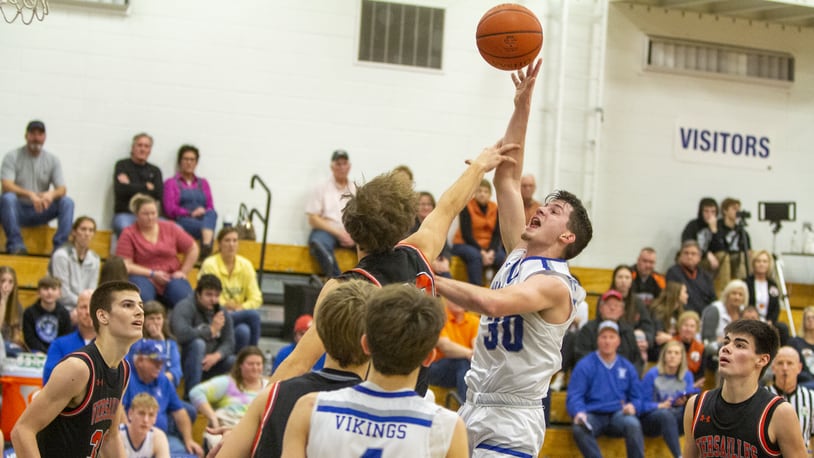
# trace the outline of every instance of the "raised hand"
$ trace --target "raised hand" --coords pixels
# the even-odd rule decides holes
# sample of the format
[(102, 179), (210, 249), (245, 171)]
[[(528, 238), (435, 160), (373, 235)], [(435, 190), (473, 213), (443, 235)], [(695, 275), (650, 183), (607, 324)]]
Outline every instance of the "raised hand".
[(542, 59), (539, 59), (529, 64), (526, 70), (520, 69), (516, 72), (511, 74), (512, 80), (514, 82), (516, 90), (514, 98), (514, 102), (516, 106), (523, 104), (529, 104), (531, 99), (536, 78), (541, 66)]
[(484, 148), (479, 156), (475, 159), (466, 161), (467, 164), (478, 163), (485, 167), (486, 172), (493, 170), (499, 165), (504, 162), (509, 162), (516, 163), (515, 159), (506, 155), (507, 152), (520, 148), (520, 145), (512, 143), (504, 145), (501, 138), (494, 146)]

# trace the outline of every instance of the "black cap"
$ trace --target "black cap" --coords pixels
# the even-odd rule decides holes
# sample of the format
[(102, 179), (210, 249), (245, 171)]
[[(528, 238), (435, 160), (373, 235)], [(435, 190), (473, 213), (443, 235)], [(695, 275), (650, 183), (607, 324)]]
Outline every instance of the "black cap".
[(333, 151), (331, 158), (331, 162), (335, 161), (339, 159), (343, 159), (348, 160), (349, 158), (347, 151), (340, 149)]
[(30, 132), (33, 130), (40, 130), (44, 132), (45, 132), (45, 126), (43, 122), (38, 120), (33, 120), (28, 123), (28, 124), (26, 128), (26, 132)]

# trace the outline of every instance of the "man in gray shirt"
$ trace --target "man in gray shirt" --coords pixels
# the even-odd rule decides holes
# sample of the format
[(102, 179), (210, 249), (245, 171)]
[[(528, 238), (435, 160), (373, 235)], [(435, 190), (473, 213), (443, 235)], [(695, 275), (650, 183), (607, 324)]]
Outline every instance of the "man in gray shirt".
[(58, 228), (53, 238), (53, 246), (54, 250), (66, 242), (71, 230), (74, 208), (74, 203), (66, 194), (66, 186), (60, 162), (57, 157), (42, 148), (46, 137), (44, 122), (34, 120), (28, 123), (25, 136), (26, 145), (7, 153), (3, 160), (0, 172), (0, 179), (2, 183), (2, 197), (0, 201), (0, 221), (6, 234), (7, 244), (6, 249), (9, 254), (23, 254), (27, 253), (19, 228), (43, 225), (57, 217)]

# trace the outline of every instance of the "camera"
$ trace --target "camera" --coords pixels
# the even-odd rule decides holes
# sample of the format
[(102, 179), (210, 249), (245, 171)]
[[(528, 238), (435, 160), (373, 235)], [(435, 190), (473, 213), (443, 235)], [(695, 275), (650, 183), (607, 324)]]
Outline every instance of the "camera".
[(736, 213), (736, 215), (738, 218), (745, 219), (751, 218), (751, 214), (750, 212), (745, 210), (741, 210)]

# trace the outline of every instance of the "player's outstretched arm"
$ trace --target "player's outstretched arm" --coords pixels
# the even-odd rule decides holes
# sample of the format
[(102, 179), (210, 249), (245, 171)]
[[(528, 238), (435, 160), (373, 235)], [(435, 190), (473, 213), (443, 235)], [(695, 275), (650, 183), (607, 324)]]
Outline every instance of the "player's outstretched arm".
[(514, 143), (521, 146), (517, 149), (507, 152), (507, 156), (512, 157), (516, 161), (506, 161), (495, 170), (494, 183), (498, 207), (502, 240), (508, 254), (519, 244), (521, 233), (526, 224), (525, 215), (520, 192), (520, 181), (523, 170), (524, 153), (526, 132), (530, 114), (531, 100), (537, 75), (541, 66), (541, 58), (531, 64), (525, 70), (521, 69), (511, 75), (516, 89), (514, 97), (514, 110), (510, 119), (503, 139), (504, 143)]
[(485, 173), (494, 169), (504, 162), (515, 160), (508, 157), (507, 153), (517, 148), (517, 144), (506, 143), (485, 148), (476, 159), (468, 161), (469, 166), (459, 178), (442, 194), (435, 208), (425, 219), (418, 231), (406, 238), (404, 242), (417, 246), (429, 260), (437, 258), (444, 246), (449, 228), (453, 220), (464, 207), (477, 189)]
[(270, 377), (270, 382), (276, 382), (286, 380), (307, 373), (313, 366), (325, 351), (325, 347), (316, 331), (316, 322), (319, 318), (318, 316), (319, 308), (326, 295), (342, 284), (337, 279), (330, 279), (322, 288), (316, 302), (313, 316), (314, 318), (314, 323), (303, 336), (294, 348), (291, 354), (279, 365), (277, 369)]
[(798, 457), (802, 458), (808, 456), (805, 443), (800, 432), (799, 420), (793, 407), (788, 402), (782, 402), (776, 409), (769, 425), (769, 439), (774, 441), (779, 445), (782, 457)]
[(310, 428), (310, 421), (318, 393), (310, 393), (300, 398), (295, 405), (287, 423), (284, 435), (282, 453), (282, 458), (305, 458)]
[(542, 275), (534, 275), (522, 283), (494, 290), (455, 280), (441, 277), (436, 277), (436, 287), (439, 294), (469, 310), (492, 317), (497, 317), (541, 311), (570, 303), (570, 292), (563, 282), (554, 276)]
[(214, 455), (220, 458), (234, 458), (250, 456), (254, 441), (256, 435), (262, 427), (262, 415), (269, 398), (271, 389), (275, 388), (277, 384), (270, 384), (261, 391), (250, 404), (245, 414), (234, 428), (227, 434), (225, 434), (221, 443), (216, 446), (220, 451)]
[(467, 432), (463, 420), (459, 417), (457, 419), (449, 449), (446, 458), (468, 458), (469, 454)]
[(63, 409), (70, 405), (78, 405), (86, 393), (87, 383), (90, 376), (90, 372), (86, 364), (76, 358), (69, 358), (56, 366), (48, 382), (28, 406), (18, 420), (11, 434), (17, 456), (26, 457), (40, 457), (39, 450), (37, 443), (36, 435), (55, 419)]
[(692, 425), (694, 412), (695, 408), (695, 404), (698, 400), (698, 395), (693, 395), (687, 402), (685, 406), (684, 417), (684, 427), (685, 437), (683, 455), (684, 458), (695, 458), (699, 456), (699, 451), (697, 446), (694, 441)]
[(127, 457), (127, 453), (123, 442), (118, 430), (119, 424), (125, 421), (126, 417), (124, 410), (121, 404), (119, 404), (115, 418), (112, 421), (110, 426), (105, 434), (99, 456), (106, 457)]

